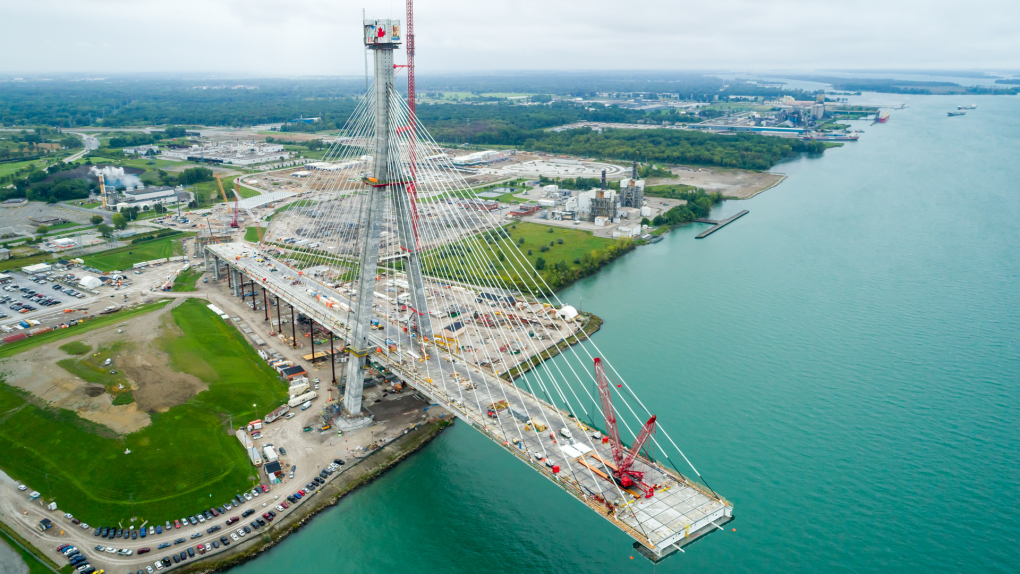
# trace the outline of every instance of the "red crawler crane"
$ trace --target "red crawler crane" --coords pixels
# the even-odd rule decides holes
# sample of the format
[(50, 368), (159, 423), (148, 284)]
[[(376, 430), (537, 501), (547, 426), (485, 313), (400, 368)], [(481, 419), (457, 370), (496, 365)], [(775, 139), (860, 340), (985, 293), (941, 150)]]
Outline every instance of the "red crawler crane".
[(610, 387), (600, 358), (595, 358), (594, 363), (596, 379), (606, 424), (608, 438), (611, 445), (613, 460), (616, 467), (610, 469), (614, 479), (622, 488), (629, 488), (637, 483), (643, 489), (646, 498), (651, 498), (654, 494), (654, 488), (643, 481), (644, 472), (632, 468), (638, 454), (644, 444), (654, 432), (656, 421), (655, 414), (646, 422), (629, 452), (625, 448), (619, 437), (615, 412), (611, 402)]

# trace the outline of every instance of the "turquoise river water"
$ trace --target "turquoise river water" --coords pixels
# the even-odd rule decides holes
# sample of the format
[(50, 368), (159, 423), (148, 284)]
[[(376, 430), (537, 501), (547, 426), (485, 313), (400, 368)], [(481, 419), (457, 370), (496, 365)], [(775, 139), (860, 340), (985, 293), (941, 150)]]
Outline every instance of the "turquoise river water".
[[(627, 537), (462, 423), (457, 425), (400, 466), (322, 514), (271, 551), (231, 573), (321, 572), (340, 573), (618, 572), (707, 573), (1020, 572), (1020, 97), (895, 97), (911, 106), (894, 112), (888, 124), (864, 127), (861, 141), (777, 166), (787, 181), (749, 201), (725, 201), (714, 214), (722, 217), (747, 208), (751, 213), (705, 240), (693, 239), (703, 225), (675, 230), (660, 243), (643, 247), (561, 294), (562, 300), (595, 312), (607, 321), (594, 340), (659, 418), (712, 486), (735, 504), (736, 521), (656, 567), (633, 553)], [(979, 106), (964, 117), (948, 118), (945, 111), (970, 102)]]

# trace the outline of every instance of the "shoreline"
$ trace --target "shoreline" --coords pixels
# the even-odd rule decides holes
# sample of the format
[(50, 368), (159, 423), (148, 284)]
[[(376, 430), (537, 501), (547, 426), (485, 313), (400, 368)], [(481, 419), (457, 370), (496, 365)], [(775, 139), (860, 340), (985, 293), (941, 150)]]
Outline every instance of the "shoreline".
[(314, 494), (317, 498), (280, 521), (270, 525), (265, 531), (239, 544), (235, 551), (216, 554), (217, 559), (206, 562), (200, 561), (176, 567), (175, 572), (190, 573), (208, 573), (221, 572), (256, 559), (299, 530), (322, 512), (338, 505), (343, 498), (361, 488), (370, 484), (410, 456), (422, 449), (447, 428), (453, 425), (455, 419), (431, 419), (421, 426), (380, 448), (373, 451), (351, 468), (330, 481)]
[[(174, 572), (203, 573), (222, 572), (256, 558), (299, 530), (321, 512), (329, 508), (337, 506), (344, 497), (371, 483), (434, 440), (444, 430), (454, 424), (455, 418), (430, 419), (420, 426), (370, 453), (313, 494), (317, 499), (302, 504), (293, 512), (278, 522), (269, 525), (263, 532), (237, 544), (233, 550), (212, 555), (209, 561), (199, 561), (175, 567)], [(11, 526), (0, 519), (0, 531), (48, 569), (55, 572), (62, 569), (40, 547), (16, 533)]]
[(728, 196), (723, 196), (727, 200), (747, 200), (753, 198), (759, 194), (771, 189), (777, 186), (783, 182), (788, 176), (785, 174), (773, 174), (781, 177), (779, 179), (768, 186), (758, 190), (751, 194), (746, 197)]

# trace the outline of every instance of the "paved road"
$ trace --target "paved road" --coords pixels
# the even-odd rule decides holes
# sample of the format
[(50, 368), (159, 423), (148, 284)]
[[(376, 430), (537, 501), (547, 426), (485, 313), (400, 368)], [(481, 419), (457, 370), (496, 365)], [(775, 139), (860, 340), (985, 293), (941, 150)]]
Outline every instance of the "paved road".
[(85, 149), (72, 155), (62, 161), (65, 163), (70, 163), (78, 160), (85, 156), (88, 152), (99, 148), (99, 141), (92, 136), (84, 133), (74, 132), (68, 132), (81, 137), (84, 141)]

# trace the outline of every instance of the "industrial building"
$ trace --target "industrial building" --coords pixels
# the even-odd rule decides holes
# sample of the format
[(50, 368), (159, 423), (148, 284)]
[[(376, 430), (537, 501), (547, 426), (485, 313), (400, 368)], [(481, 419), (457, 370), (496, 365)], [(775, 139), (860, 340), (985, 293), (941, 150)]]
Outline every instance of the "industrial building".
[(462, 208), (475, 210), (478, 211), (494, 211), (499, 209), (499, 202), (490, 200), (466, 199), (457, 200), (457, 206)]
[(504, 150), (500, 151), (492, 150), (488, 150), (451, 158), (451, 163), (455, 166), (460, 167), (480, 165), (503, 159), (516, 154), (516, 150)]
[(135, 147), (123, 148), (123, 153), (127, 155), (135, 154), (138, 155), (155, 155), (161, 153), (160, 149), (154, 145), (143, 145)]
[(258, 143), (254, 141), (248, 142), (231, 142), (220, 144), (198, 144), (185, 148), (165, 150), (162, 154), (167, 159), (175, 159), (207, 163), (213, 163), (233, 165), (249, 165), (289, 159), (291, 154), (283, 149), (282, 145), (276, 144)]
[(158, 204), (173, 204), (190, 201), (191, 195), (181, 186), (172, 187), (164, 186), (155, 187), (140, 185), (136, 187), (129, 187), (120, 191), (114, 191), (109, 186), (105, 188), (107, 195), (107, 204), (113, 206), (118, 210), (123, 208), (151, 206)]

